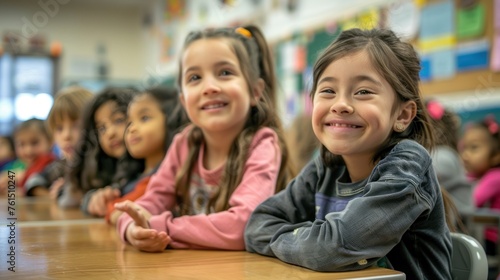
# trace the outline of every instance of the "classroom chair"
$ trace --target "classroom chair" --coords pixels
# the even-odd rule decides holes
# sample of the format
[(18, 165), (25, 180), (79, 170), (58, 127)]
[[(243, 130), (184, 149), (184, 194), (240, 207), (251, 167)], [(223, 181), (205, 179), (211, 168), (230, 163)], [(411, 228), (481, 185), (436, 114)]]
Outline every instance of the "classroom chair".
[(454, 280), (486, 280), (488, 277), (488, 263), (484, 249), (478, 241), (472, 237), (461, 233), (451, 233), (453, 249), (452, 256), (452, 275)]

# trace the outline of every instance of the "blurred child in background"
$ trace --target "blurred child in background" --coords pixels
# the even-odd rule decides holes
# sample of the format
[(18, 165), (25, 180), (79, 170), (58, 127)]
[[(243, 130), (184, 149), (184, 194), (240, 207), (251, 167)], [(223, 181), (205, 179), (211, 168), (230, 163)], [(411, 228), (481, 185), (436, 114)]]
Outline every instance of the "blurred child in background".
[(24, 187), (27, 178), (29, 178), (32, 174), (40, 172), (56, 158), (51, 149), (52, 145), (52, 139), (43, 121), (39, 119), (34, 118), (23, 122), (14, 129), (13, 136), (16, 155), (18, 159), (4, 166), (4, 171), (1, 176), (0, 188), (4, 189), (7, 185), (7, 172), (11, 171), (15, 173), (15, 178), (17, 189), (20, 195), (25, 195), (25, 191)]
[[(471, 124), (467, 125), (462, 139), (461, 148), (461, 156), (469, 176), (475, 180), (475, 185), (473, 195), (475, 206), (500, 210), (500, 140), (499, 125), (492, 116), (488, 116), (481, 122)], [(498, 241), (498, 228), (486, 228), (486, 239), (485, 250), (488, 255), (496, 255), (496, 245)]]
[[(120, 198), (104, 201), (107, 205), (106, 219), (110, 224), (115, 224), (117, 219), (122, 212), (114, 209), (114, 204), (118, 202), (127, 200), (134, 201), (143, 195), (145, 191), (152, 174), (154, 174), (165, 155), (172, 141), (173, 137), (181, 127), (187, 123), (187, 117), (179, 101), (179, 93), (173, 88), (159, 87), (145, 91), (134, 97), (129, 106), (127, 112), (127, 127), (125, 133), (125, 142), (127, 149), (126, 155), (119, 162), (117, 173), (118, 181), (128, 182), (127, 184), (120, 186), (120, 189), (115, 189)], [(138, 170), (138, 165), (142, 167), (140, 176), (135, 181), (130, 178), (130, 174), (137, 174)], [(143, 165), (135, 164), (127, 158), (143, 159)], [(109, 187), (96, 191), (104, 194)]]
[(314, 133), (312, 127), (312, 119), (310, 115), (305, 113), (301, 113), (295, 117), (291, 125), (287, 131), (287, 141), (290, 152), (290, 159), (297, 171), (300, 171), (313, 157), (319, 151), (319, 142)]
[(77, 143), (80, 139), (81, 127), (81, 114), (84, 107), (93, 96), (91, 92), (81, 87), (68, 87), (57, 93), (56, 98), (47, 118), (46, 124), (54, 139), (55, 143), (62, 153), (62, 158), (55, 161), (49, 165), (40, 172), (32, 175), (28, 178), (25, 187), (28, 196), (43, 196), (51, 194), (54, 199), (58, 197), (61, 189), (66, 179), (69, 169), (68, 164), (72, 159), (75, 153)]
[(82, 117), (82, 133), (73, 158), (71, 162), (71, 169), (69, 179), (69, 185), (63, 189), (63, 193), (59, 199), (59, 205), (63, 207), (74, 207), (79, 205), (84, 212), (94, 215), (97, 213), (95, 200), (92, 199), (94, 191), (112, 184), (114, 181), (118, 159), (123, 156), (126, 150), (123, 140), (124, 133), (126, 125), (126, 109), (136, 91), (125, 88), (107, 88), (95, 95), (85, 108)]
[(458, 210), (463, 213), (473, 209), (472, 192), (472, 187), (466, 176), (465, 170), (458, 149), (458, 143), (460, 127), (460, 120), (457, 114), (445, 108), (442, 104), (435, 100), (427, 100), (426, 107), (433, 122), (432, 127), (434, 130), (436, 145), (431, 153), (433, 161), (433, 166), (436, 172), (440, 186), (448, 192)]
[(288, 156), (280, 121), (275, 111), (276, 87), (274, 69), (268, 46), (260, 29), (254, 26), (242, 28), (228, 28), (208, 29), (190, 33), (186, 38), (180, 62), (178, 82), (181, 93), (181, 100), (192, 124), (176, 135), (156, 174), (152, 177), (145, 194), (135, 202), (127, 201), (114, 205), (117, 209), (127, 212), (118, 219), (117, 225), (120, 238), (140, 250), (151, 252), (157, 252), (173, 248), (244, 250), (243, 231), (248, 218), (255, 207), (278, 190), (282, 189), (289, 180), (287, 176)]
[(14, 144), (13, 140), (11, 136), (0, 136), (0, 171), (3, 171), (5, 165), (6, 165), (12, 162), (16, 159)]

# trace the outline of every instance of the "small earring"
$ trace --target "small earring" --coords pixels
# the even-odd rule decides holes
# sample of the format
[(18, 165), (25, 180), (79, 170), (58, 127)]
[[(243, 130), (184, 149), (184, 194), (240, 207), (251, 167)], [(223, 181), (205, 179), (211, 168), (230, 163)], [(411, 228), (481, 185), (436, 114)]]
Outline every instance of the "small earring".
[(405, 130), (405, 126), (401, 123), (396, 123), (395, 131), (396, 130), (398, 132), (403, 132)]

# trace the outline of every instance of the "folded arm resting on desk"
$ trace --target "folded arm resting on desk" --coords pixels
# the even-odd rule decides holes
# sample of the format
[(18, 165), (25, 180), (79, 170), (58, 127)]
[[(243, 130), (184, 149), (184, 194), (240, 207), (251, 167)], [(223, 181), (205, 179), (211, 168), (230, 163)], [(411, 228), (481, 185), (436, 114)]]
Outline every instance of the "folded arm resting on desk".
[[(276, 257), (286, 262), (321, 271), (340, 271), (360, 269), (373, 265), (377, 260), (387, 255), (405, 239), (408, 244), (399, 246), (409, 255), (400, 256), (408, 262), (415, 262), (414, 272), (418, 274), (419, 266), (425, 266), (418, 257), (419, 252), (408, 251), (409, 249), (431, 251), (434, 246), (440, 255), (442, 249), (447, 255), (451, 254), (451, 244), (444, 220), (444, 213), (430, 215), (438, 200), (441, 212), (443, 207), (437, 182), (429, 183), (429, 180), (436, 180), (433, 172), (429, 176), (430, 159), (428, 155), (405, 146), (398, 148), (399, 143), (388, 156), (379, 162), (367, 180), (362, 194), (349, 201), (346, 207), (329, 213), (322, 217), (316, 217), (318, 192), (327, 196), (339, 198), (338, 180), (344, 173), (344, 167), (325, 170), (322, 165), (310, 162), (303, 172), (282, 192), (267, 200), (256, 209), (250, 219), (245, 232), (246, 247), (248, 251)], [(449, 259), (435, 260), (432, 252), (428, 258), (446, 271)], [(421, 242), (419, 236), (427, 240)]]
[[(154, 215), (149, 220), (150, 227), (158, 231), (165, 231), (172, 239), (170, 246), (174, 248), (209, 249), (244, 250), (243, 232), (249, 216), (259, 204), (274, 193), (276, 182), (281, 161), (281, 156), (276, 133), (268, 128), (262, 128), (255, 135), (251, 143), (248, 158), (245, 164), (245, 172), (241, 181), (229, 199), (229, 209), (222, 212), (175, 217), (172, 212), (177, 202), (177, 196), (175, 186), (175, 180), (177, 172), (186, 160), (188, 151), (187, 142), (183, 137), (187, 137), (185, 132), (177, 135), (158, 171), (151, 179), (146, 194), (135, 202)], [(197, 159), (198, 173), (199, 178), (216, 177), (213, 182), (218, 182), (223, 170), (222, 167), (216, 175), (210, 171), (200, 171), (201, 159)], [(119, 232), (123, 240), (127, 226), (133, 221), (127, 215), (123, 215), (118, 221)], [(204, 176), (204, 173), (210, 173), (210, 176)], [(195, 184), (190, 188), (197, 188)]]

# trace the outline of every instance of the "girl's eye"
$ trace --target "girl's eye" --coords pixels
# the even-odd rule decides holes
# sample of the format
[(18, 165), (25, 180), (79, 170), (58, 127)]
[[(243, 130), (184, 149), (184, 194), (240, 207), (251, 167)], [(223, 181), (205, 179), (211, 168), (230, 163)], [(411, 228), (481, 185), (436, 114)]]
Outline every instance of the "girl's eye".
[(118, 125), (120, 125), (126, 122), (126, 119), (122, 117), (120, 117), (116, 118), (113, 122), (113, 124)]
[(148, 116), (142, 116), (141, 118), (141, 122), (142, 120), (143, 122), (148, 120), (151, 118)]
[(319, 93), (332, 94), (336, 93), (331, 89), (323, 89), (319, 91)]
[(57, 126), (56, 129), (56, 131), (61, 132), (63, 130), (62, 126)]
[(106, 127), (104, 126), (99, 126), (98, 128), (97, 126), (97, 131), (99, 135), (104, 135), (106, 131)]
[(200, 79), (200, 76), (195, 74), (194, 75), (190, 75), (187, 80), (188, 82), (195, 81)]
[(361, 90), (356, 93), (356, 94), (361, 95), (365, 95), (373, 93), (372, 92), (365, 90)]
[(220, 74), (222, 76), (227, 76), (232, 74), (232, 72), (227, 70), (222, 70)]

